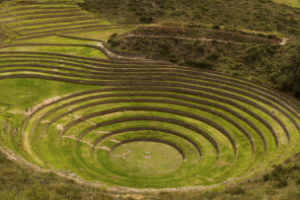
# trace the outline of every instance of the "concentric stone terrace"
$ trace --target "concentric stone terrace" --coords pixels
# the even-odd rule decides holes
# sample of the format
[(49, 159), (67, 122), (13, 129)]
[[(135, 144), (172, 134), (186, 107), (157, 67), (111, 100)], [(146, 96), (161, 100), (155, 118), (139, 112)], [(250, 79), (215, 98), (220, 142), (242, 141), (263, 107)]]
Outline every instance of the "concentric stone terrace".
[(1, 79), (24, 78), (35, 78), (89, 85), (97, 85), (99, 89), (88, 90), (67, 95), (34, 107), (25, 121), (20, 135), (29, 160), (38, 164), (57, 169), (67, 169), (87, 180), (96, 180), (115, 185), (138, 187), (175, 187), (191, 185), (208, 185), (223, 182), (230, 178), (242, 176), (254, 170), (259, 170), (299, 150), (299, 112), (295, 100), (281, 93), (245, 80), (236, 79), (222, 74), (195, 69), (176, 66), (162, 62), (135, 60), (129, 57), (109, 60), (46, 52), (17, 51), (20, 47), (16, 46), (6, 46), (1, 49)]
[[(149, 60), (118, 52), (110, 52), (101, 41), (64, 36), (64, 39), (54, 36), (37, 40), (45, 34), (37, 29), (26, 29), (31, 23), (12, 25), (32, 39), (27, 41), (21, 38), (12, 45), (3, 45), (0, 49), (0, 81), (15, 80), (37, 80), (41, 82), (40, 87), (47, 81), (68, 83), (73, 89), (62, 95), (57, 91), (57, 95), (49, 99), (45, 98), (27, 111), (26, 116), (22, 121), (22, 127), (17, 130), (12, 128), (13, 124), (3, 123), (1, 142), (10, 144), (10, 148), (18, 149), (22, 145), (22, 151), (17, 151), (25, 158), (33, 163), (49, 169), (71, 171), (86, 180), (96, 180), (111, 185), (145, 188), (160, 188), (218, 184), (232, 178), (245, 176), (260, 170), (264, 170), (299, 151), (300, 115), (298, 102), (291, 97), (247, 80), (234, 78), (220, 73), (179, 66), (165, 62)], [(73, 8), (67, 5), (60, 10), (68, 10), (70, 16), (74, 17)], [(25, 14), (29, 9), (37, 6), (32, 6), (22, 8)], [(22, 18), (9, 21), (13, 23), (31, 17)], [(9, 12), (3, 11), (1, 15), (10, 16)], [(64, 30), (68, 24), (60, 24)], [(49, 23), (49, 30), (53, 28)], [(75, 85), (79, 90), (74, 90)], [(17, 8), (13, 12), (21, 10)], [(58, 43), (50, 43), (54, 40)], [(26, 107), (22, 107), (24, 113)]]

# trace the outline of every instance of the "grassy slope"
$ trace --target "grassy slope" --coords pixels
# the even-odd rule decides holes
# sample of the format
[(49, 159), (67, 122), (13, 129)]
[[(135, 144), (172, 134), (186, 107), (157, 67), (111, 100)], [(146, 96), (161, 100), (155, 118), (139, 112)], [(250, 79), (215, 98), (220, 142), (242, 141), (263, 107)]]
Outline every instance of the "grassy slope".
[(300, 97), (299, 76), (299, 66), (300, 62), (299, 53), (300, 46), (299, 42), (300, 30), (300, 9), (296, 8), (300, 3), (295, 1), (289, 1), (295, 4), (289, 4), (285, 0), (277, 3), (285, 3), (296, 7), (290, 7), (284, 4), (278, 4), (269, 0), (234, 0), (226, 1), (216, 0), (206, 1), (202, 0), (198, 1), (188, 1), (184, 0), (176, 1), (172, 0), (160, 1), (150, 1), (144, 2), (133, 0), (127, 1), (87, 0), (80, 6), (101, 17), (113, 21), (125, 23), (137, 23), (141, 17), (152, 17), (154, 23), (161, 23), (168, 26), (197, 25), (199, 27), (210, 27), (213, 25), (218, 25), (224, 28), (234, 30), (242, 30), (246, 32), (253, 31), (257, 33), (262, 32), (272, 33), (282, 37), (286, 37), (290, 38), (288, 45), (282, 47), (274, 45), (240, 45), (202, 44), (201, 42), (172, 40), (152, 38), (121, 38), (121, 44), (116, 48), (125, 51), (130, 51), (142, 54), (152, 58), (166, 60), (183, 65), (193, 66), (202, 68), (207, 67), (219, 71), (228, 73), (239, 77), (248, 78), (287, 92), (292, 94), (299, 98)]
[[(32, 173), (31, 171), (27, 172), (23, 172), (21, 168), (15, 165), (13, 176), (11, 171), (3, 173), (8, 181), (2, 183), (6, 184), (2, 191), (3, 191), (2, 196), (6, 197), (14, 191), (22, 191), (22, 187), (26, 188), (23, 193), (16, 192), (16, 196), (11, 198), (26, 197), (26, 198), (45, 199), (52, 197), (52, 198), (63, 199), (83, 199), (83, 197), (100, 198), (99, 195), (104, 193), (100, 191), (94, 191), (88, 187), (84, 188), (68, 181), (64, 182), (57, 178), (53, 178), (53, 180), (47, 176), (47, 181), (39, 181), (44, 179), (44, 175), (37, 173), (34, 177), (28, 176), (30, 181), (23, 184), (21, 180), (23, 174), (28, 174)], [(263, 182), (259, 179), (260, 175), (257, 176), (258, 180), (256, 185), (249, 184), (246, 189), (244, 188), (232, 186), (227, 191), (229, 192), (217, 191), (213, 191), (199, 194), (191, 192), (187, 193), (165, 193), (144, 195), (148, 198), (154, 197), (156, 199), (183, 199), (181, 198), (189, 199), (193, 199), (197, 198), (202, 199), (215, 197), (220, 199), (229, 198), (237, 198), (235, 199), (244, 198), (261, 198), (264, 196), (272, 196), (279, 194), (282, 196), (289, 194), (291, 195), (290, 189), (296, 190), (298, 187), (295, 183), (295, 179), (290, 172), (296, 173), (297, 167), (293, 170), (279, 170), (283, 175), (292, 177), (287, 180), (289, 185), (289, 186), (284, 189), (276, 191), (278, 187), (282, 187), (277, 182), (285, 184), (285, 180), (272, 175), (269, 182), (267, 182), (268, 187), (261, 187)], [(53, 84), (49, 84), (39, 81), (35, 84), (29, 81), (25, 86), (41, 85), (45, 86), (39, 90), (41, 91), (35, 91), (36, 87), (32, 88), (20, 88), (20, 97), (16, 97), (19, 92), (11, 91), (11, 102), (16, 102), (20, 98), (27, 95), (22, 93), (24, 90), (28, 90), (33, 93), (37, 93), (30, 99), (25, 100), (28, 104), (21, 105), (32, 106), (33, 100), (37, 101), (36, 97), (42, 92), (46, 91), (53, 96), (55, 91), (59, 88), (64, 91), (70, 92), (74, 89), (76, 92), (79, 88), (75, 85), (66, 84), (64, 88), (61, 83)], [(3, 158), (4, 167), (11, 169), (9, 163)], [(7, 88), (14, 88), (17, 86), (9, 85), (8, 83)], [(22, 85), (27, 81), (23, 81), (18, 84)], [(255, 190), (263, 188), (266, 190), (261, 190), (255, 191)], [(84, 152), (86, 148), (82, 147), (82, 151)], [(6, 188), (14, 188), (11, 190), (6, 190)], [(106, 37), (106, 35), (104, 34), (99, 37)], [(20, 175), (15, 175), (17, 170)], [(211, 61), (218, 65), (217, 61)], [(16, 110), (24, 110), (23, 107)], [(284, 165), (287, 166), (292, 165), (291, 163)], [(42, 186), (51, 184), (50, 186), (44, 187)], [(296, 197), (297, 193), (291, 194)], [(16, 179), (11, 178), (16, 176)], [(230, 52), (233, 54), (236, 52)], [(291, 162), (295, 164), (297, 162)]]
[(26, 166), (17, 164), (9, 160), (0, 152), (0, 166), (1, 170), (0, 187), (1, 185), (0, 195), (2, 199), (11, 199), (11, 200), (23, 198), (30, 199), (79, 199), (105, 199), (109, 200), (126, 199), (141, 199), (142, 196), (144, 199), (167, 200), (178, 200), (182, 199), (191, 200), (197, 199), (202, 200), (209, 200), (234, 199), (238, 200), (249, 199), (299, 199), (299, 191), (300, 187), (299, 182), (299, 154), (292, 157), (269, 173), (265, 174), (258, 174), (254, 177), (241, 182), (232, 183), (221, 188), (201, 191), (191, 191), (187, 192), (183, 191), (172, 192), (144, 193), (140, 194), (124, 192), (108, 192), (104, 190), (85, 185), (81, 185), (71, 180), (57, 176), (53, 173), (43, 173)]
[(300, 1), (298, 0), (273, 0), (274, 2), (279, 3), (285, 4), (291, 6), (296, 7), (300, 7)]
[(26, 198), (27, 199), (38, 199), (42, 200), (47, 199), (79, 199), (88, 198), (115, 199), (110, 197), (102, 190), (98, 188), (88, 187), (84, 185), (80, 185), (73, 180), (60, 177), (53, 173), (48, 173), (40, 172), (29, 167), (25, 167), (15, 163), (7, 159), (4, 154), (0, 153), (0, 166), (1, 170), (0, 187), (0, 195), (1, 199), (13, 200)]
[(205, 68), (226, 73), (235, 76), (250, 79), (265, 84), (294, 95), (299, 98), (300, 96), (299, 72), (300, 57), (299, 59), (300, 45), (298, 37), (291, 37), (287, 44), (283, 46), (272, 44), (232, 44), (202, 42), (195, 40), (184, 40), (157, 38), (125, 38), (119, 37), (120, 44), (115, 48), (120, 50), (143, 54), (151, 58), (163, 60), (167, 60), (180, 65), (185, 65), (193, 67)]

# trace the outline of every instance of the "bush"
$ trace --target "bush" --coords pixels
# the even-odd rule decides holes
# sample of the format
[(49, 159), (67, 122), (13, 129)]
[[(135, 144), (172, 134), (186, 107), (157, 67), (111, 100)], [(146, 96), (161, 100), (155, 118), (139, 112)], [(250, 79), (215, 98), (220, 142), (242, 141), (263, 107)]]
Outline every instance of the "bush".
[(116, 38), (117, 34), (113, 34), (112, 37), (111, 35), (107, 42), (108, 43), (112, 44), (111, 45), (111, 47), (116, 47), (120, 46), (120, 41)]
[(205, 46), (201, 44), (200, 46), (199, 44), (196, 48), (197, 51), (203, 53), (205, 50)]
[(187, 60), (183, 63), (186, 65), (192, 67), (198, 68), (211, 70), (212, 69), (214, 65), (208, 61), (206, 60), (197, 61), (191, 60)]
[(215, 198), (220, 195), (220, 192), (216, 190), (213, 190), (205, 192), (202, 196), (210, 200), (214, 199)]
[(282, 31), (286, 29), (286, 27), (280, 24), (277, 24), (277, 29), (278, 31)]
[(300, 185), (300, 179), (299, 177), (296, 181), (296, 184), (299, 185)]
[(219, 42), (217, 40), (213, 39), (212, 42), (212, 44), (218, 44)]
[(284, 178), (280, 179), (279, 178), (279, 182), (278, 180), (275, 186), (278, 188), (282, 188), (288, 186), (288, 182), (287, 179)]
[(212, 28), (218, 30), (220, 29), (220, 26), (218, 25), (213, 25)]
[(112, 38), (117, 37), (118, 33), (115, 33), (111, 35), (110, 38)]
[(245, 56), (245, 60), (249, 62), (251, 62), (261, 59), (261, 54), (258, 48), (257, 47), (253, 47), (246, 51), (247, 55)]
[(230, 193), (232, 195), (236, 195), (245, 194), (246, 192), (244, 188), (239, 186), (231, 188), (229, 188), (226, 192), (226, 193)]
[(207, 56), (206, 55), (206, 59), (214, 60), (218, 60), (221, 56), (222, 55), (218, 52), (214, 52), (212, 53)]
[(152, 17), (148, 17), (144, 16), (140, 18), (140, 22), (142, 23), (149, 24), (153, 22), (153, 18)]
[(120, 41), (116, 40), (113, 40), (111, 43), (111, 47), (116, 47), (120, 46)]
[(289, 33), (295, 35), (299, 35), (300, 33), (300, 31), (297, 29), (293, 29), (295, 28), (291, 29), (288, 31)]
[(264, 176), (263, 174), (263, 179), (265, 182), (271, 179), (269, 178), (271, 177), (270, 174), (265, 174)]
[(223, 48), (218, 48), (217, 52), (218, 51), (220, 53), (224, 53), (225, 51), (225, 49)]
[(270, 34), (268, 35), (267, 36), (268, 39), (273, 39), (277, 38), (277, 36), (272, 34)]

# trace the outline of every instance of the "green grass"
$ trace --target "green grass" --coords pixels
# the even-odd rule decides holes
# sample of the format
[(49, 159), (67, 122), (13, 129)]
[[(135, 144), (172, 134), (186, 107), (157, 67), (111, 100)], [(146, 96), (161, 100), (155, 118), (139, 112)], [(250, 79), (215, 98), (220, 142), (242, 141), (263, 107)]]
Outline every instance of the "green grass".
[[(78, 133), (82, 132), (85, 128), (85, 127), (89, 126), (89, 123), (84, 123), (86, 124), (85, 126), (79, 125), (80, 127), (80, 129), (72, 129), (75, 131), (71, 131), (68, 135), (73, 135), (72, 132), (74, 133), (74, 132), (78, 134)], [(83, 116), (81, 115), (85, 113), (83, 113), (74, 113), (74, 115), (79, 115)], [(84, 141), (88, 141), (93, 142), (88, 139), (88, 138), (84, 137)], [(98, 123), (101, 121), (96, 121), (92, 119), (90, 119), (94, 122)], [(101, 129), (106, 131), (109, 129), (105, 128), (103, 129)], [(87, 109), (86, 113), (88, 113), (92, 111), (88, 111)], [(113, 128), (117, 128), (115, 124), (113, 127)], [(66, 155), (69, 155), (69, 152), (66, 152)], [(110, 108), (106, 106), (105, 108), (107, 109)], [(96, 111), (94, 107), (93, 110), (94, 111)], [(60, 120), (61, 121), (60, 123), (64, 122)], [(203, 125), (200, 126), (203, 127)], [(43, 156), (46, 157), (48, 156)], [(119, 105), (121, 105), (120, 103)], [(113, 114), (112, 116), (114, 116)]]
[[(162, 174), (172, 172), (178, 168), (181, 164), (183, 162), (182, 157), (176, 150), (171, 147), (167, 146), (163, 144), (148, 142), (137, 142), (129, 144), (123, 145), (118, 148), (114, 150), (110, 156), (110, 160), (115, 167), (124, 172), (130, 174), (144, 175), (148, 176)], [(151, 152), (151, 155), (144, 155), (149, 152)]]
[[(245, 73), (243, 77), (251, 77), (256, 73), (262, 73), (256, 65), (252, 70), (245, 68), (247, 62), (254, 66), (259, 59), (262, 65), (271, 62), (270, 55), (287, 48), (274, 45), (218, 43), (214, 42), (185, 41), (142, 38), (138, 39), (115, 37), (132, 30), (130, 23), (119, 29), (79, 32), (66, 34), (80, 38), (74, 39), (61, 36), (50, 36), (32, 39), (14, 41), (14, 44), (25, 44), (24, 46), (1, 48), (1, 51), (26, 51), (38, 61), (28, 61), (32, 58), (18, 58), (6, 53), (11, 58), (0, 58), (1, 64), (46, 64), (55, 67), (65, 67), (93, 72), (93, 70), (79, 67), (72, 64), (81, 64), (101, 69), (117, 69), (109, 75), (100, 75), (96, 79), (90, 78), (72, 77), (71, 75), (85, 75), (89, 73), (60, 69), (55, 71), (71, 74), (56, 76), (74, 80), (113, 81), (137, 81), (132, 83), (123, 82), (118, 86), (94, 86), (26, 78), (8, 79), (0, 80), (0, 91), (4, 91), (0, 98), (0, 144), (37, 166), (57, 172), (70, 171), (89, 183), (99, 181), (104, 188), (119, 186), (139, 188), (169, 188), (189, 186), (209, 186), (223, 183), (233, 178), (238, 181), (257, 177), (299, 151), (299, 132), (289, 118), (276, 110), (274, 105), (281, 109), (299, 125), (300, 114), (293, 114), (286, 108), (291, 106), (288, 101), (283, 101), (283, 106), (277, 102), (278, 94), (266, 88), (240, 80), (225, 75), (202, 71), (204, 75), (198, 75), (196, 70), (181, 66), (188, 65), (207, 64), (212, 69), (224, 72), (241, 62), (239, 69)], [(155, 18), (158, 22), (167, 22), (171, 19), (183, 23), (178, 25), (183, 26), (189, 23), (201, 23), (196, 17), (195, 9), (201, 10), (202, 20), (207, 22), (206, 28), (212, 25), (219, 25), (223, 28), (232, 26), (241, 29), (253, 27), (251, 31), (266, 31), (266, 24), (256, 22), (257, 18), (255, 13), (263, 9), (267, 14), (269, 9), (290, 15), (298, 10), (267, 2), (232, 1), (218, 4), (223, 7), (222, 12), (210, 2), (198, 2), (184, 12), (188, 7), (184, 3), (178, 10), (171, 10), (182, 2), (158, 1), (154, 4), (144, 5), (148, 12), (158, 16), (160, 11), (166, 14)], [(82, 39), (109, 40), (111, 45), (119, 43), (115, 49), (145, 54), (149, 57), (171, 61), (178, 66), (171, 65), (160, 68), (154, 68), (146, 61), (138, 63), (133, 60), (125, 62), (107, 58), (100, 50), (82, 46), (56, 46), (50, 44), (61, 44), (96, 45), (100, 43)], [(101, 8), (101, 15), (107, 15), (100, 20), (100, 24), (113, 25), (122, 14), (125, 22), (137, 22), (140, 3), (116, 4), (111, 1)], [(173, 143), (184, 151), (185, 161), (175, 149), (167, 145), (153, 142), (134, 142), (122, 145), (109, 152), (117, 143), (138, 138), (155, 138)], [(27, 71), (0, 73), (0, 79), (3, 75), (26, 74), (44, 75), (52, 78), (54, 69), (43, 67), (13, 66), (0, 69), (44, 69), (44, 73)], [(66, 99), (37, 111), (29, 119), (25, 109), (33, 108), (33, 111), (56, 100), (81, 91), (87, 91), (94, 89), (107, 89)], [(229, 95), (235, 95), (260, 106), (275, 115), (284, 125), (291, 136), (290, 145), (282, 126), (268, 114), (255, 106), (231, 96), (217, 93), (225, 92)], [(126, 128), (142, 128), (145, 127), (164, 129), (184, 135), (183, 137), (162, 131), (146, 130), (125, 131), (108, 137), (98, 142), (100, 138), (109, 133)], [(41, 62), (45, 60), (64, 62), (61, 56), (38, 55), (31, 52), (43, 52), (67, 54), (84, 57), (74, 59), (68, 63)], [(249, 18), (248, 25), (242, 24), (238, 19), (227, 22), (218, 21), (220, 17), (226, 18), (230, 9), (234, 13), (240, 11), (239, 16), (242, 20), (246, 14)], [(224, 192), (215, 192), (225, 196), (250, 194), (243, 188), (234, 186)], [(255, 113), (275, 130), (280, 145), (277, 150), (274, 137), (268, 127), (250, 114)], [(84, 8), (95, 5), (93, 12), (99, 17), (99, 7), (106, 1), (85, 1)], [(59, 196), (68, 191), (69, 197), (62, 198), (74, 199), (73, 193), (63, 187), (59, 189), (51, 181), (51, 186)], [(218, 143), (220, 153), (219, 158), (213, 143), (196, 131), (200, 129), (210, 136)], [(265, 153), (262, 140), (250, 123), (264, 134), (267, 145)], [(122, 109), (83, 119), (92, 113), (101, 112), (122, 107)], [(55, 29), (55, 25), (72, 25), (71, 22), (49, 23), (49, 31)], [(237, 152), (235, 156), (233, 143), (222, 132), (228, 132), (233, 138), (237, 146)], [(137, 74), (134, 80), (121, 72), (129, 69)], [(154, 198), (173, 199), (169, 193), (158, 193)], [(242, 128), (249, 134), (256, 148), (252, 151), (249, 139), (243, 133)], [(20, 30), (35, 28), (45, 29), (45, 24), (15, 29)], [(272, 173), (270, 181), (287, 183)], [(119, 118), (139, 117), (139, 120), (117, 121)], [(252, 98), (248, 95), (257, 95), (273, 104)], [(95, 58), (106, 59), (110, 63), (91, 61)], [(226, 116), (241, 126), (241, 129), (222, 116)], [(78, 122), (66, 130), (66, 126), (78, 118)], [(212, 199), (214, 195), (212, 191), (202, 196)], [(281, 17), (276, 14), (273, 19), (282, 24)], [(83, 98), (98, 96), (103, 95), (96, 98), (79, 102)], [(145, 72), (160, 73), (154, 76), (141, 74)], [(267, 30), (274, 33), (279, 30), (273, 26)], [(286, 22), (288, 28), (298, 28), (297, 24), (292, 25)], [(247, 119), (249, 123), (239, 118), (233, 111)], [(82, 133), (90, 127), (94, 128), (82, 137)], [(198, 152), (193, 143), (201, 149), (201, 161)], [(30, 21), (39, 23), (49, 21), (37, 19)], [(254, 11), (247, 15), (247, 9), (252, 6)], [(193, 87), (198, 86), (203, 89), (187, 88), (184, 84)], [(260, 93), (272, 96), (275, 100), (260, 95)], [(173, 109), (174, 113), (162, 110), (161, 108)], [(2, 129), (4, 122), (12, 128)], [(35, 46), (25, 45), (32, 43), (46, 44)], [(189, 197), (197, 199), (196, 194), (192, 192)], [(144, 117), (156, 117), (156, 120), (148, 120)], [(16, 126), (18, 130), (15, 138), (13, 130)], [(150, 87), (153, 82), (163, 84)], [(133, 91), (125, 86), (129, 86), (140, 91)], [(226, 108), (215, 107), (211, 103), (217, 104)], [(158, 89), (162, 87), (167, 88), (166, 92)], [(85, 60), (94, 64), (82, 64)], [(106, 66), (98, 66), (94, 63), (102, 63)], [(19, 25), (23, 24), (19, 22), (8, 25)], [(123, 96), (112, 96), (117, 94), (127, 94)], [(148, 156), (143, 154), (147, 152), (153, 152)], [(231, 102), (221, 102), (220, 98)], [(244, 112), (243, 107), (252, 112)], [(269, 19), (259, 20), (267, 23)], [(162, 122), (161, 118), (171, 120)], [(48, 126), (43, 135), (40, 133)], [(113, 15), (110, 22), (107, 17)], [(222, 14), (214, 16), (217, 11)], [(127, 107), (140, 108), (135, 110)], [(233, 3), (237, 9), (232, 9)], [(224, 190), (222, 184), (219, 189)], [(117, 9), (120, 13), (114, 14)], [(78, 28), (82, 25), (73, 25)], [(212, 121), (213, 125), (205, 120)], [(99, 122), (104, 124), (98, 127)], [(16, 62), (21, 59), (26, 61)], [(24, 125), (22, 138), (21, 132)], [(117, 122), (108, 123), (113, 120)]]
[(300, 3), (299, 0), (273, 0), (274, 2), (288, 5), (294, 7), (298, 7), (299, 8), (300, 7)]
[(62, 47), (58, 46), (54, 46), (48, 45), (50, 46), (37, 46), (39, 47), (31, 46), (13, 47), (1, 48), (0, 50), (3, 51), (24, 51), (31, 52), (29, 51), (40, 52), (60, 53), (65, 53), (70, 55), (81, 56), (99, 58), (105, 59), (107, 58), (100, 50), (89, 47), (82, 47), (70, 46)]

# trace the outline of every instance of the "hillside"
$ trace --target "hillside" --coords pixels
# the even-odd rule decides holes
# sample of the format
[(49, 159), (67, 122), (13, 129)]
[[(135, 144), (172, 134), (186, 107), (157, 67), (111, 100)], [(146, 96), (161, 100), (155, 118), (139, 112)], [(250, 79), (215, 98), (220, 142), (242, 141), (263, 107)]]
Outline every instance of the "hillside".
[(244, 29), (260, 31), (278, 31), (284, 33), (292, 33), (299, 34), (300, 30), (300, 25), (299, 21), (300, 17), (300, 8), (290, 7), (284, 4), (278, 4), (270, 0), (231, 0), (227, 1), (221, 0), (213, 0), (209, 1), (203, 0), (146, 0), (142, 1), (134, 0), (125, 1), (115, 0), (87, 0), (79, 5), (82, 7), (90, 11), (103, 18), (122, 23), (128, 23), (151, 22), (155, 23), (168, 22), (181, 22), (189, 24), (206, 25), (219, 25), (227, 27), (233, 27), (239, 29)]
[[(298, 98), (300, 97), (299, 78), (299, 69), (300, 61), (299, 57), (300, 17), (300, 8), (279, 4), (269, 0), (265, 1), (254, 0), (250, 1), (170, 1), (93, 1), (86, 1), (78, 5), (102, 18), (121, 23), (138, 23), (151, 24), (159, 29), (153, 29), (142, 27), (124, 35), (112, 38), (113, 43), (109, 44), (114, 49), (144, 55), (150, 58), (168, 61), (179, 65), (210, 69), (259, 82), (291, 94)], [(219, 40), (219, 43), (213, 43), (205, 42), (206, 39)], [(288, 39), (285, 45), (279, 45), (280, 42)], [(275, 44), (270, 40), (276, 40)], [(204, 62), (204, 66), (200, 65)]]
[(222, 199), (295, 199), (299, 198), (300, 104), (296, 97), (300, 97), (300, 54), (298, 9), (266, 0), (239, 1), (233, 0), (189, 1), (155, 0), (139, 1), (101, 0), (69, 1), (29, 0), (25, 1), (3, 1), (0, 5), (0, 17), (2, 41), (0, 47), (0, 154), (0, 196), (7, 199)]
[[(223, 31), (217, 31), (209, 29), (193, 29), (194, 33), (183, 27), (181, 32), (175, 30), (163, 30), (167, 27), (161, 27), (160, 29), (154, 30), (142, 28), (123, 35), (112, 37), (109, 41), (109, 46), (117, 50), (125, 51), (145, 55), (150, 58), (169, 61), (180, 65), (212, 70), (255, 81), (283, 91), (291, 94), (298, 98), (300, 97), (299, 71), (300, 63), (300, 47), (299, 38), (292, 35), (288, 36), (290, 40), (284, 45), (280, 45), (280, 38), (278, 42), (267, 38), (233, 32)], [(203, 31), (215, 31), (215, 34), (208, 34)]]

